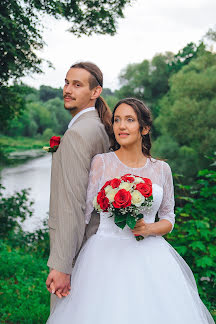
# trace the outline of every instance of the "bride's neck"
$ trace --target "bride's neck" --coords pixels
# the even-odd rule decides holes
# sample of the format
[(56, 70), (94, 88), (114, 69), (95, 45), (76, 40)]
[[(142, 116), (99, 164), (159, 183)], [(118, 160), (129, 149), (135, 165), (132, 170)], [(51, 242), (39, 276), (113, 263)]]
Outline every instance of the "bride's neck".
[(125, 164), (131, 167), (137, 168), (141, 167), (146, 163), (147, 157), (143, 154), (142, 150), (141, 150), (136, 147), (128, 148), (124, 147), (120, 147), (120, 149), (116, 151), (115, 152), (115, 153), (120, 160)]

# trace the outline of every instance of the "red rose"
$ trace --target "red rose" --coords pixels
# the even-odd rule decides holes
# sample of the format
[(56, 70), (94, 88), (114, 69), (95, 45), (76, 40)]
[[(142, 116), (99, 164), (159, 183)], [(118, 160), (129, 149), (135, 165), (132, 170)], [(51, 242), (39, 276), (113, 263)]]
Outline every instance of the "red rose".
[(111, 180), (110, 185), (113, 187), (111, 188), (115, 188), (119, 187), (120, 183), (121, 185), (121, 180), (119, 179), (113, 178), (115, 179)]
[(105, 192), (104, 190), (101, 190), (98, 194), (97, 198), (97, 202), (100, 206), (101, 209), (105, 212), (106, 212), (109, 206), (109, 199), (106, 197)]
[(60, 143), (60, 137), (58, 136), (54, 136), (50, 138), (50, 147), (53, 148), (54, 146), (58, 146)]
[(114, 198), (113, 206), (116, 208), (125, 208), (131, 205), (131, 196), (130, 192), (125, 190), (126, 189), (120, 189), (116, 194)]
[(152, 186), (152, 181), (148, 178), (142, 178), (147, 185)]
[(122, 180), (126, 182), (130, 182), (130, 183), (134, 182), (135, 178), (134, 180), (134, 177), (126, 175), (125, 175), (121, 177)]
[(105, 194), (105, 190), (104, 189), (100, 189), (102, 190), (98, 193), (97, 198), (97, 203), (100, 204), (100, 200), (104, 198), (106, 195)]
[(141, 194), (145, 197), (146, 197), (146, 198), (151, 196), (152, 194), (152, 185), (148, 185), (147, 183), (138, 183), (136, 186), (136, 190), (140, 191)]
[(110, 180), (108, 181), (107, 181), (101, 189), (101, 191), (105, 189), (109, 184), (110, 186), (111, 180)]

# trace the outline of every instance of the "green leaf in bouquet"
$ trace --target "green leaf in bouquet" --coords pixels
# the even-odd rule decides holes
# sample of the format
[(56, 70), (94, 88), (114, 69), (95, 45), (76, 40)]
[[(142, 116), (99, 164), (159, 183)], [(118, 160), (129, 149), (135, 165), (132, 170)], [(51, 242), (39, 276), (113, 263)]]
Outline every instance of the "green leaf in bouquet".
[(128, 214), (126, 219), (126, 223), (131, 229), (135, 229), (134, 228), (136, 224), (136, 221), (135, 217), (134, 217), (129, 214)]
[(139, 213), (141, 214), (139, 214), (136, 216), (139, 220), (143, 218), (144, 217), (143, 214)]
[(122, 229), (124, 229), (124, 228), (126, 225), (126, 220), (124, 220), (124, 221), (116, 223), (115, 224)]
[(121, 213), (116, 213), (114, 216), (115, 222), (116, 224), (124, 221), (126, 222), (126, 215), (122, 215)]

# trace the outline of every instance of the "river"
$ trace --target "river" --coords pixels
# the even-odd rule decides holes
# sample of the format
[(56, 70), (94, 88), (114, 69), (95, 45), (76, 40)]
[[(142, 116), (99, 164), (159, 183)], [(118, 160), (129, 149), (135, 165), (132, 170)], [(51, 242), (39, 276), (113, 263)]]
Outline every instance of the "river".
[(50, 188), (51, 157), (52, 158), (51, 154), (45, 154), (47, 155), (37, 158), (33, 159), (18, 166), (8, 168), (4, 168), (1, 173), (1, 181), (2, 185), (7, 188), (4, 195), (10, 195), (17, 191), (24, 189), (31, 188), (30, 193), (30, 199), (34, 201), (33, 210), (33, 215), (24, 221), (22, 226), (23, 230), (31, 232), (38, 228), (42, 227), (43, 220), (48, 217), (49, 204)]

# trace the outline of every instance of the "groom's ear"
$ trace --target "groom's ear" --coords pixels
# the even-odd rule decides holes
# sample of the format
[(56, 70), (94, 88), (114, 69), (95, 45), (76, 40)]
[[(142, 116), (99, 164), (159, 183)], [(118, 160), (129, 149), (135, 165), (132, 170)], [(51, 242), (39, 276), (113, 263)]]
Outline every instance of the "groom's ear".
[(92, 89), (92, 94), (91, 99), (94, 100), (96, 99), (101, 95), (102, 91), (102, 87), (100, 86), (96, 86), (96, 87)]

